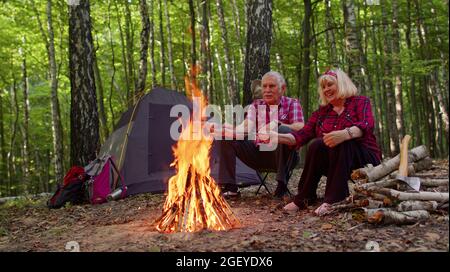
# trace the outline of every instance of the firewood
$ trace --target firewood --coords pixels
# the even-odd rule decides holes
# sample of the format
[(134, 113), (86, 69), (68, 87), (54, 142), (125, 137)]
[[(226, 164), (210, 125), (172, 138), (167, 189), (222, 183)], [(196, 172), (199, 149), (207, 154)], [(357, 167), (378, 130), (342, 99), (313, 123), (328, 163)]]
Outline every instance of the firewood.
[[(351, 175), (351, 179), (356, 182), (362, 183), (371, 182), (375, 181), (389, 174), (398, 169), (400, 162), (400, 154), (393, 158), (383, 162), (379, 165), (374, 167), (370, 166), (354, 170)], [(423, 145), (411, 149), (408, 153), (408, 162), (415, 162), (430, 155), (427, 148)]]
[(448, 188), (449, 184), (449, 179), (422, 179), (421, 182), (421, 186), (432, 187), (447, 186)]
[(401, 212), (406, 211), (424, 210), (429, 211), (433, 211), (437, 209), (438, 205), (439, 204), (435, 201), (422, 201), (411, 200), (407, 201), (404, 201), (400, 203), (397, 207), (397, 211)]
[(374, 211), (372, 210), (367, 212), (367, 221), (372, 224), (395, 224), (399, 225), (406, 224), (410, 224), (425, 220), (429, 218), (430, 216), (429, 212), (424, 210), (400, 212), (384, 209), (379, 209)]
[(447, 192), (429, 192), (423, 191), (412, 193), (403, 192), (392, 189), (385, 188), (381, 188), (375, 187), (377, 188), (371, 188), (374, 192), (386, 195), (391, 197), (402, 201), (409, 200), (419, 200), (430, 201), (445, 202), (449, 200), (449, 193)]
[(444, 202), (444, 203), (439, 204), (437, 208), (437, 209), (442, 210), (447, 210), (448, 212), (449, 204), (448, 202)]
[(358, 186), (359, 189), (363, 190), (367, 190), (371, 188), (378, 187), (382, 188), (389, 187), (395, 187), (398, 183), (399, 181), (395, 179), (386, 179), (388, 180), (384, 180), (373, 182), (365, 183)]

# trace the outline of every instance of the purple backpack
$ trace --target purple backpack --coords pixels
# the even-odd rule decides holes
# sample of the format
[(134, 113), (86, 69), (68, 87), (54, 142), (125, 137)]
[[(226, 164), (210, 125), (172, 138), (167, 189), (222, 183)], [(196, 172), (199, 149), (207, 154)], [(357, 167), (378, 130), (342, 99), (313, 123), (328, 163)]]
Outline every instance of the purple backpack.
[[(123, 182), (122, 178), (119, 171), (117, 169), (111, 156), (107, 155), (96, 159), (86, 166), (84, 168), (87, 174), (91, 178), (87, 181), (86, 186), (88, 198), (91, 204), (100, 204), (105, 202), (111, 199), (124, 198), (126, 195), (126, 187)], [(120, 187), (118, 183), (118, 180), (120, 180)]]

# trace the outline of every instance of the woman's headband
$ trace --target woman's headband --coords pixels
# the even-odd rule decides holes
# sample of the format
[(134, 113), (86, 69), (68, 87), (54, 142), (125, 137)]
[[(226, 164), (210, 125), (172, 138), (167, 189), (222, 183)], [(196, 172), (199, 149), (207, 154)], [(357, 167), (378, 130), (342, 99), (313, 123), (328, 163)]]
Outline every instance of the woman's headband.
[(335, 77), (337, 80), (337, 74), (331, 70), (328, 70), (322, 74), (325, 75), (329, 75)]

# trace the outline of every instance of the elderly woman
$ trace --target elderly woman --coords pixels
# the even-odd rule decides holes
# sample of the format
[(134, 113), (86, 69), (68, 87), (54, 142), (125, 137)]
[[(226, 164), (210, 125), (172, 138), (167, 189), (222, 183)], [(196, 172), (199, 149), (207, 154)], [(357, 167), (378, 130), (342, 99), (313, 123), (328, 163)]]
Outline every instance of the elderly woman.
[(347, 182), (353, 169), (362, 167), (366, 164), (378, 165), (382, 156), (373, 133), (374, 121), (369, 98), (362, 96), (357, 96), (357, 89), (349, 77), (340, 69), (326, 71), (318, 80), (318, 90), (321, 102), (321, 106), (312, 115), (302, 130), (288, 134), (277, 134), (278, 142), (293, 145), (299, 148), (312, 140), (307, 153), (304, 167), (298, 187), (298, 192), (293, 201), (283, 208), (288, 211), (296, 211), (300, 209), (304, 209), (309, 205), (315, 203), (317, 198), (316, 190), (321, 177), (324, 174), (327, 178), (324, 203), (315, 210), (316, 215), (322, 215), (330, 211), (330, 204), (343, 200), (349, 195), (349, 191)]

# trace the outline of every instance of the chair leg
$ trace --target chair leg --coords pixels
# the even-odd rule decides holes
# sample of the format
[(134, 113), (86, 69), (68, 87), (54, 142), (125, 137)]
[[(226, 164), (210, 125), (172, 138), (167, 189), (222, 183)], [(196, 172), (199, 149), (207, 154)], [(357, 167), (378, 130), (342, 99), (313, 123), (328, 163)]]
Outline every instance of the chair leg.
[(266, 189), (269, 194), (271, 194), (271, 193), (267, 186), (266, 187), (265, 181), (268, 175), (268, 173), (265, 173), (264, 179), (261, 175), (257, 170), (256, 174), (257, 172), (258, 177), (260, 180), (260, 185), (256, 193), (257, 196), (262, 186)]

